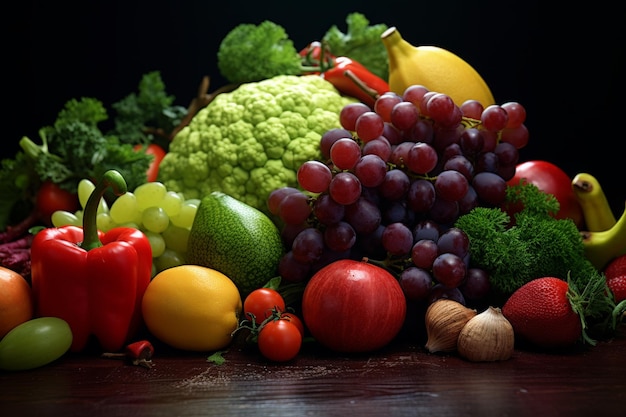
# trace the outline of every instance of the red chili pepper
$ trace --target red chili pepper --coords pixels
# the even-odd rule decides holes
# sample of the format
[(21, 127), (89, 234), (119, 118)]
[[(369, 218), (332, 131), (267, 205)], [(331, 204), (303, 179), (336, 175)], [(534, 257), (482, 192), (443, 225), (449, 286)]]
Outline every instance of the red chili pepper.
[(142, 323), (141, 302), (145, 291), (150, 281), (152, 264), (152, 252), (149, 240), (140, 230), (127, 227), (115, 228), (106, 233), (97, 230), (96, 216), (99, 203), (107, 187), (112, 187), (117, 196), (126, 193), (126, 183), (119, 172), (112, 170), (105, 173), (101, 182), (97, 184), (86, 205), (83, 216), (83, 227), (69, 226), (44, 229), (35, 235), (31, 248), (31, 279), (37, 315), (58, 317), (67, 321), (72, 331), (73, 337), (71, 351), (78, 352), (85, 348), (91, 335), (95, 336), (102, 347), (108, 351), (116, 351), (122, 348)]
[(372, 107), (378, 95), (390, 91), (388, 82), (374, 74), (363, 65), (353, 59), (346, 57), (337, 57), (331, 54), (329, 49), (326, 44), (315, 40), (299, 52), (302, 59), (302, 66), (305, 74), (319, 74), (325, 79), (331, 83), (341, 92), (347, 95), (357, 98)]
[(136, 366), (142, 366), (147, 368), (151, 368), (153, 364), (151, 360), (154, 354), (154, 347), (148, 340), (141, 340), (127, 345), (124, 350), (124, 353), (103, 353), (101, 356), (105, 358), (120, 359), (124, 359), (130, 364)]
[(322, 70), (330, 64), (331, 66), (333, 61), (336, 57), (331, 54), (327, 46), (318, 41), (312, 42), (300, 51), (300, 55), (302, 58), (302, 64), (305, 69), (305, 74), (320, 74)]
[(337, 89), (343, 93), (354, 97), (373, 107), (377, 97), (379, 95), (389, 91), (389, 86), (386, 81), (371, 72), (363, 65), (347, 57), (336, 57), (332, 67), (322, 72), (321, 76), (325, 79), (333, 84)]

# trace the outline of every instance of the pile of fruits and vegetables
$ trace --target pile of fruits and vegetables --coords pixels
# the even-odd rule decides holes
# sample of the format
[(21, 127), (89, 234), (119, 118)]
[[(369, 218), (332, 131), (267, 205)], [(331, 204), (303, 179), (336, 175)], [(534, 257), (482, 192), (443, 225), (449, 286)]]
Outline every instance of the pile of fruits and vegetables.
[(222, 40), (215, 61), (228, 84), (210, 91), (210, 79), (199, 80), (198, 94), (185, 107), (169, 94), (158, 70), (141, 76), (137, 90), (108, 108), (95, 97), (79, 97), (66, 102), (52, 126), (41, 127), (38, 138), (21, 138), (17, 154), (0, 162), (0, 370), (22, 370), (44, 366), (72, 352), (91, 352), (150, 368), (157, 343), (183, 351), (206, 352), (212, 362), (227, 360), (228, 347), (239, 344), (254, 348), (266, 361), (285, 362), (295, 359), (305, 344), (345, 354), (376, 351), (404, 339), (422, 346), (425, 354), (456, 354), (469, 361), (508, 361), (516, 348), (559, 352), (613, 338), (626, 312), (626, 213), (613, 213), (601, 186), (591, 172), (570, 177), (548, 160), (520, 161), (520, 151), (530, 139), (523, 102), (497, 102), (484, 79), (464, 59), (441, 47), (410, 45), (398, 28), (372, 22), (356, 11), (347, 16), (345, 32), (334, 25), (307, 45), (294, 46), (285, 28), (270, 21), (235, 26)]

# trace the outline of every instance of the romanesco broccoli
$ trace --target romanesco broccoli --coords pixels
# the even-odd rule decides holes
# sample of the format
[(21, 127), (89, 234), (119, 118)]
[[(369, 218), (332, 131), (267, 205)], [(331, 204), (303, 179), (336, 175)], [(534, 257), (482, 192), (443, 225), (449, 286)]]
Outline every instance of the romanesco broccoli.
[(181, 130), (172, 141), (168, 153), (160, 164), (159, 179), (170, 190), (182, 192), (186, 198), (200, 198), (214, 191), (221, 191), (267, 213), (266, 200), (272, 190), (285, 186), (297, 187), (296, 173), (300, 165), (308, 160), (322, 159), (319, 144), (323, 132), (340, 126), (339, 114), (344, 105), (357, 100), (343, 96), (327, 81), (316, 75), (298, 76), (282, 75), (258, 82), (243, 84), (231, 92), (218, 95), (210, 104), (195, 115), (190, 124)]

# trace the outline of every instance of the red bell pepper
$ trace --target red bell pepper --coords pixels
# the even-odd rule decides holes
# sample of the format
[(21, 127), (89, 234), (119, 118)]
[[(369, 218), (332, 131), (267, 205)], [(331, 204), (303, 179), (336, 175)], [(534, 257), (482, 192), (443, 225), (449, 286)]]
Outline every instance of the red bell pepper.
[(83, 227), (69, 226), (44, 229), (35, 235), (31, 248), (31, 280), (37, 316), (56, 316), (67, 321), (72, 331), (73, 341), (70, 350), (74, 352), (82, 351), (88, 344), (90, 336), (95, 336), (101, 347), (108, 351), (116, 351), (122, 348), (138, 329), (142, 322), (141, 305), (144, 293), (150, 281), (152, 264), (152, 250), (148, 239), (141, 231), (128, 227), (115, 228), (106, 233), (97, 230), (96, 217), (99, 202), (107, 188), (111, 186), (116, 196), (126, 193), (126, 183), (119, 172), (111, 170), (105, 173), (102, 181), (97, 184), (86, 205), (83, 216)]
[(376, 98), (381, 94), (390, 91), (388, 82), (373, 73), (360, 63), (348, 57), (341, 56), (339, 57), (332, 55), (325, 44), (316, 41), (311, 43), (299, 52), (302, 59), (303, 67), (307, 74), (319, 74), (325, 79), (335, 86), (340, 92), (356, 98), (367, 104), (373, 108)]

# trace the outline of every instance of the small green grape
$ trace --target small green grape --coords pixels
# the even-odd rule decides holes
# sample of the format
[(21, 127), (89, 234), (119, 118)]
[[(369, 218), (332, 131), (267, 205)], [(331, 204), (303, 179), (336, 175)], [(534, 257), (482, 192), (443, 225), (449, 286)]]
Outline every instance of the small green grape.
[(96, 218), (96, 222), (97, 226), (98, 229), (104, 232), (106, 232), (110, 230), (115, 227), (116, 227), (116, 224), (111, 217), (109, 213), (99, 213)]
[(84, 209), (89, 198), (91, 194), (95, 188), (95, 186), (90, 180), (86, 179), (82, 179), (79, 183), (77, 189), (77, 193), (79, 198), (80, 206)]
[(160, 206), (163, 199), (167, 192), (166, 188), (161, 182), (147, 182), (137, 187), (133, 192), (136, 197), (138, 211), (142, 211), (153, 206)]
[(141, 223), (141, 215), (137, 205), (137, 200), (134, 194), (130, 192), (126, 192), (126, 193), (117, 198), (111, 207), (109, 212), (113, 221), (117, 224), (121, 224), (129, 222)]
[(152, 253), (153, 259), (158, 257), (162, 255), (166, 248), (165, 242), (163, 238), (160, 234), (148, 231), (144, 232), (150, 243), (152, 249)]
[(171, 224), (166, 230), (161, 233), (166, 243), (166, 247), (175, 251), (181, 253), (187, 252), (187, 247), (189, 238), (190, 230), (186, 228), (184, 228)]
[(179, 227), (191, 229), (197, 210), (199, 203), (196, 203), (196, 201), (188, 200), (184, 202), (178, 215), (173, 217), (170, 219), (173, 224)]
[(162, 255), (158, 257), (153, 259), (153, 263), (156, 268), (157, 273), (158, 273), (166, 269), (184, 264), (185, 262), (183, 255), (171, 249), (166, 248)]
[(161, 233), (166, 230), (170, 223), (169, 217), (163, 208), (154, 206), (145, 209), (142, 213), (142, 219), (143, 227), (147, 230), (156, 233)]
[(162, 207), (168, 215), (169, 217), (173, 217), (179, 214), (181, 209), (184, 202), (184, 198), (181, 194), (172, 191), (168, 191), (161, 202), (160, 207)]
[(54, 227), (60, 227), (70, 225), (78, 226), (82, 226), (81, 222), (78, 217), (74, 214), (70, 212), (62, 210), (56, 210), (51, 216), (51, 222)]
[[(80, 205), (84, 209), (89, 198), (91, 194), (95, 188), (95, 186), (90, 180), (86, 179), (82, 179), (78, 185), (77, 193), (79, 198)], [(101, 198), (98, 206), (97, 213), (102, 213), (110, 211), (108, 205), (103, 198)]]

